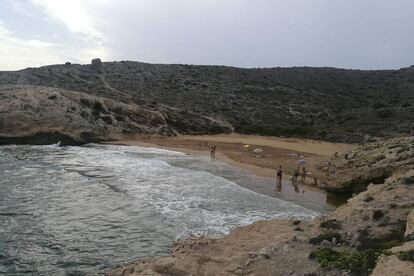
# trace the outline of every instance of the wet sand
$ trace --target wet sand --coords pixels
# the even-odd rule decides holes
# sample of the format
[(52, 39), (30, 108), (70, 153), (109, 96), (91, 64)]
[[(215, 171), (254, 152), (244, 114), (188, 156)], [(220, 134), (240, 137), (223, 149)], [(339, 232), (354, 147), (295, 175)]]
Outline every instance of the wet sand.
[[(267, 178), (267, 181), (256, 181), (248, 182), (242, 186), (257, 192), (297, 203), (306, 207), (320, 211), (331, 210), (346, 201), (348, 195), (341, 195), (328, 193), (311, 185), (314, 176), (320, 179), (324, 176), (318, 169), (318, 165), (337, 152), (340, 153), (352, 149), (354, 145), (340, 144), (309, 140), (266, 137), (243, 135), (216, 135), (212, 136), (195, 136), (161, 137), (140, 136), (128, 137), (117, 137), (117, 141), (107, 142), (112, 144), (131, 145), (162, 148), (179, 151), (190, 154), (202, 156), (210, 156), (210, 146), (218, 146), (215, 160), (226, 162), (235, 167), (252, 172), (256, 175)], [(292, 173), (297, 166), (297, 161), (303, 159), (307, 161), (306, 166), (308, 173), (305, 182), (296, 181), (296, 186), (290, 179)], [(276, 187), (275, 168), (281, 165), (284, 172), (282, 188), (279, 192)], [(258, 148), (263, 149), (262, 153), (255, 155), (253, 151)]]

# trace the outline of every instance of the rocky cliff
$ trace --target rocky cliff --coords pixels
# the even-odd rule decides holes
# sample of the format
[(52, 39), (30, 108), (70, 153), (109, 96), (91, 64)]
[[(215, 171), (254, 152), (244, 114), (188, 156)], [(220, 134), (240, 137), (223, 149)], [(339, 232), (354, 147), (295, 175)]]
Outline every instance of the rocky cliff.
[(365, 144), (350, 152), (345, 153), (341, 155), (335, 156), (320, 165), (320, 169), (327, 175), (322, 181), (328, 185), (321, 184), (321, 187), (333, 191), (340, 191), (358, 193), (364, 190), (369, 183), (378, 184), (384, 183), (385, 179), (393, 175), (406, 172), (414, 168), (414, 136), (390, 139), (381, 139), (375, 142)]
[(132, 103), (127, 104), (107, 98), (90, 95), (83, 93), (48, 87), (15, 85), (11, 86), (3, 85), (0, 89), (0, 144), (28, 143), (33, 144), (45, 144), (61, 142), (63, 144), (78, 144), (108, 140), (119, 135), (134, 134), (155, 135), (175, 135), (180, 131), (191, 133), (208, 132), (212, 133), (232, 131), (230, 127), (204, 116), (160, 105), (152, 108), (145, 108)]
[[(369, 140), (371, 136), (392, 136), (410, 132), (413, 127), (412, 116), (414, 109), (414, 67), (397, 70), (380, 70), (372, 71), (298, 67), (291, 68), (245, 69), (221, 66), (163, 65), (127, 61), (115, 62), (102, 62), (97, 58), (89, 65), (67, 64), (25, 69), (13, 72), (0, 72), (0, 84), (25, 85), (38, 85), (72, 90), (127, 103), (134, 103), (150, 109), (154, 106), (161, 105), (177, 109), (181, 111), (207, 117), (218, 122), (223, 122), (239, 133), (285, 136), (297, 136), (347, 142), (361, 142)], [(183, 133), (187, 133), (187, 127), (177, 121), (175, 117), (172, 121)], [(200, 129), (196, 131), (207, 133), (211, 130)]]

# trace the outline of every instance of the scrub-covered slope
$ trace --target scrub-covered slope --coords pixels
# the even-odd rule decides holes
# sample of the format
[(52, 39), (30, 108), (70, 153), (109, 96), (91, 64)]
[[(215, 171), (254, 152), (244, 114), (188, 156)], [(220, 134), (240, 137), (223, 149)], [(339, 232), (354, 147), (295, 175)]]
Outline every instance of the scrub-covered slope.
[(160, 104), (209, 117), (218, 122), (230, 123), (236, 132), (288, 136), (292, 135), (337, 141), (360, 142), (366, 140), (369, 136), (389, 136), (410, 132), (413, 127), (412, 118), (414, 111), (414, 67), (397, 70), (380, 70), (372, 71), (298, 67), (290, 68), (244, 69), (221, 66), (165, 65), (125, 61), (103, 63), (95, 59), (91, 65), (78, 65), (72, 64), (47, 66), (39, 68), (30, 68), (13, 72), (0, 72), (0, 84), (17, 84), (38, 85), (68, 89), (109, 98), (127, 103), (134, 103), (153, 108)]

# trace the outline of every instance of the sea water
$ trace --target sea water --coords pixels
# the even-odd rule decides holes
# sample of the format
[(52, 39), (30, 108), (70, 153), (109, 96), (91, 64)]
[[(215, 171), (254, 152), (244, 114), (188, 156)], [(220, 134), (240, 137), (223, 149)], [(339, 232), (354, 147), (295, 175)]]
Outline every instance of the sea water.
[(236, 227), (246, 225), (256, 221), (277, 218), (310, 219), (319, 213), (291, 202), (258, 193), (240, 186), (237, 182), (255, 182), (253, 176), (217, 161), (172, 151), (151, 148), (92, 144), (84, 147), (32, 146), (0, 146), (0, 274), (21, 275), (80, 275), (101, 270), (121, 262), (126, 262), (149, 256), (167, 255), (172, 241), (192, 235), (221, 236)]

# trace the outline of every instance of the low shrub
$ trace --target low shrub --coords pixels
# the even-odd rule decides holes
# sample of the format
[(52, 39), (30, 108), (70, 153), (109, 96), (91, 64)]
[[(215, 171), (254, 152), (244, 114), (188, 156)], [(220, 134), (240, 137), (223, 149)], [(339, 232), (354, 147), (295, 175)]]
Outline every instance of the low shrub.
[(391, 228), (390, 232), (383, 236), (379, 237), (371, 237), (369, 233), (368, 229), (358, 230), (359, 235), (358, 238), (359, 243), (358, 248), (360, 250), (369, 250), (367, 249), (376, 250), (384, 250), (401, 245), (405, 241), (405, 237), (406, 221), (404, 220), (399, 220), (391, 225), (390, 223)]
[(414, 176), (410, 176), (408, 177), (404, 177), (403, 179), (403, 183), (407, 185), (413, 185), (414, 183)]
[(320, 264), (322, 268), (327, 270), (332, 269), (336, 269), (348, 271), (353, 275), (369, 275), (375, 266), (377, 262), (379, 257), (382, 253), (382, 250), (367, 250), (345, 251), (336, 251), (329, 248), (321, 248), (310, 253), (309, 258), (314, 259)]
[(412, 250), (411, 250), (403, 252), (399, 252), (397, 255), (397, 257), (401, 260), (405, 261), (409, 261), (414, 262), (414, 249)]
[(373, 213), (373, 220), (377, 220), (383, 217), (384, 217), (384, 212), (381, 210), (374, 210)]
[(324, 233), (310, 239), (309, 242), (311, 244), (315, 245), (319, 244), (324, 240), (328, 240), (326, 241), (332, 242), (334, 238), (335, 238), (337, 242), (340, 242), (341, 240), (341, 235), (338, 233), (334, 232), (330, 232), (328, 233)]
[(367, 196), (364, 200), (366, 202), (370, 202), (375, 199), (371, 196)]
[(332, 220), (326, 220), (328, 221), (321, 222), (320, 227), (324, 228), (335, 229), (341, 229), (341, 225), (340, 222), (335, 219), (330, 219)]

